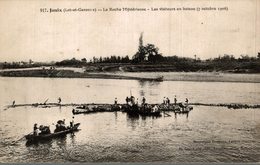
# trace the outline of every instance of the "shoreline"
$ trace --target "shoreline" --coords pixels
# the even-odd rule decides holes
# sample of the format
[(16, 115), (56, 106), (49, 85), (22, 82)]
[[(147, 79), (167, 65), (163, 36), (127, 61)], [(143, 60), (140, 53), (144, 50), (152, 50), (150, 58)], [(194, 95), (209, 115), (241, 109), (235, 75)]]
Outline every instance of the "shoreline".
[[(16, 70), (11, 70), (7, 71), (3, 70), (0, 71), (0, 77), (31, 77), (54, 78), (82, 78), (105, 79), (113, 79), (128, 80), (149, 81), (153, 82), (154, 81), (160, 82), (161, 81), (183, 81), (206, 82), (222, 82), (243, 83), (260, 83), (260, 74), (252, 74), (254, 73), (247, 74), (243, 73), (243, 74), (234, 73), (212, 72), (127, 72), (123, 71), (115, 72), (79, 72), (74, 68), (68, 69), (70, 68), (62, 69), (60, 68), (52, 70), (48, 69), (37, 69)], [(158, 79), (158, 77), (163, 77), (162, 79)]]

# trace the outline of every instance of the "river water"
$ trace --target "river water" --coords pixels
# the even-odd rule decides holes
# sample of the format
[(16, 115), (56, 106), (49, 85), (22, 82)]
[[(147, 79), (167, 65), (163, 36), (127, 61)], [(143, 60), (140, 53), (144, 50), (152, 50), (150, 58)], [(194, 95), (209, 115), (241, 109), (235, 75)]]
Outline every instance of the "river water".
[(72, 119), (71, 107), (38, 108), (32, 107), (18, 107), (5, 110), (5, 106), (11, 104), (14, 99), (17, 104), (43, 102), (48, 99), (48, 102), (57, 102), (57, 98), (61, 97), (63, 103), (112, 103), (116, 96), (119, 102), (124, 103), (125, 97), (131, 94), (141, 99), (144, 95), (148, 103), (160, 103), (165, 96), (172, 100), (176, 94), (178, 102), (184, 101), (187, 96), (191, 102), (210, 103), (234, 103), (259, 104), (260, 96), (260, 83), (196, 82), (175, 81), (153, 82), (130, 80), (120, 80), (49, 78), (14, 78), (0, 77), (0, 158), (0, 162), (127, 162), (260, 162), (260, 109), (252, 109), (232, 110), (221, 107), (210, 107), (196, 106), (188, 115), (176, 115), (169, 113), (172, 117), (163, 117), (155, 118), (149, 117), (143, 118), (131, 117), (124, 113), (118, 112), (109, 112), (75, 116), (75, 122), (81, 122), (80, 129), (74, 136), (68, 135), (64, 138), (54, 139), (50, 141), (28, 145), (22, 137), (31, 132), (34, 123), (49, 125), (53, 131), (55, 122), (60, 119), (66, 119), (67, 123)]

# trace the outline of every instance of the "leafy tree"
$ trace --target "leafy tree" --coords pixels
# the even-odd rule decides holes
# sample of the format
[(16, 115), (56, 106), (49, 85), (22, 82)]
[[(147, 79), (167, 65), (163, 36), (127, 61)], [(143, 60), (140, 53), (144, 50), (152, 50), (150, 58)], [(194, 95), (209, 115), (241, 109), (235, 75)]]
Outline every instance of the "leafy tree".
[(146, 54), (145, 49), (143, 45), (143, 32), (142, 32), (139, 38), (139, 44), (138, 51), (133, 57), (133, 61), (136, 62), (140, 62), (144, 61), (146, 56), (145, 57)]
[(145, 46), (145, 50), (148, 57), (148, 61), (152, 62), (156, 62), (163, 61), (163, 59), (162, 55), (158, 53), (159, 49), (158, 47), (154, 47), (156, 46), (152, 44), (148, 44)]
[(164, 60), (162, 56), (158, 51), (159, 51), (159, 48), (157, 47), (153, 44), (148, 43), (146, 46), (143, 46), (143, 33), (141, 33), (139, 40), (139, 44), (138, 51), (133, 57), (133, 62), (136, 63), (142, 62), (146, 60), (148, 60), (150, 62), (155, 62), (162, 61)]

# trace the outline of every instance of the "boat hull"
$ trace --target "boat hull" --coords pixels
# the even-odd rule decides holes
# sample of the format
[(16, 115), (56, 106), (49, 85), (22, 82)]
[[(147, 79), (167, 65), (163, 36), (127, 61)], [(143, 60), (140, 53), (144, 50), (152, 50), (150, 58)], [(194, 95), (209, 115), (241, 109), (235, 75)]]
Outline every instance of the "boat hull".
[(69, 133), (72, 133), (78, 131), (78, 126), (79, 128), (80, 123), (75, 124), (72, 128), (66, 130), (53, 133), (48, 134), (40, 135), (29, 134), (25, 136), (26, 140), (29, 142), (35, 142), (45, 140), (47, 140), (58, 137), (62, 137)]
[(122, 108), (123, 110), (123, 112), (129, 113), (127, 114), (134, 116), (132, 115), (148, 116), (153, 116), (160, 117), (161, 115), (161, 111), (152, 111), (152, 108), (147, 108), (140, 106), (142, 107), (134, 106), (126, 106)]
[(110, 112), (119, 111), (121, 110), (121, 106), (117, 105), (85, 105), (87, 106), (82, 106), (74, 108), (72, 111), (73, 115), (82, 114), (88, 114), (100, 112)]

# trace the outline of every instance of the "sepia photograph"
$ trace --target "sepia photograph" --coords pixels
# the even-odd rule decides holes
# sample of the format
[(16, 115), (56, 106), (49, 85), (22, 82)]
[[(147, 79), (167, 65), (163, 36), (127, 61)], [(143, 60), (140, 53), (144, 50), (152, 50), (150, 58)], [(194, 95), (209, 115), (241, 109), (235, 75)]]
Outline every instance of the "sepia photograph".
[(260, 163), (260, 1), (256, 0), (146, 0), (61, 0), (57, 1), (53, 0), (0, 0), (0, 163)]

